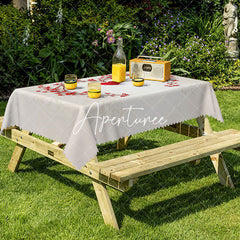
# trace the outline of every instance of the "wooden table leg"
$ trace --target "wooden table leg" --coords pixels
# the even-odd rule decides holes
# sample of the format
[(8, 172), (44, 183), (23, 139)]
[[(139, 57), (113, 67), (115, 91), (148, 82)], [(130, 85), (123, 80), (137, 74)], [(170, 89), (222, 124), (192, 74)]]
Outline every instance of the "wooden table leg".
[(17, 171), (20, 164), (23, 156), (25, 152), (26, 149), (27, 148), (21, 145), (17, 144), (12, 155), (11, 159), (9, 163), (8, 168), (11, 172), (15, 172)]
[[(94, 179), (92, 179), (92, 181), (97, 198), (104, 221), (106, 225), (109, 225), (113, 227), (118, 230), (119, 230), (119, 228), (114, 211), (110, 200), (109, 195), (107, 191), (106, 186), (105, 184), (98, 181)], [(92, 159), (91, 158), (90, 162), (98, 162), (97, 157), (96, 157)]]
[[(17, 171), (20, 164), (23, 156), (26, 150), (26, 147), (23, 146), (19, 144), (17, 144), (13, 152), (11, 159), (9, 163), (8, 168), (11, 172), (15, 172)], [(29, 134), (30, 136), (30, 133), (26, 131), (23, 130), (23, 132)]]
[[(222, 185), (232, 188), (235, 188), (228, 170), (222, 155), (220, 152), (219, 154), (215, 154), (210, 156), (212, 162), (214, 166), (215, 170), (218, 175), (220, 181)], [(202, 133), (202, 135), (207, 135), (212, 133), (213, 132), (210, 125), (208, 118), (203, 116), (198, 118), (197, 119), (197, 120), (200, 130)]]
[(132, 136), (128, 136), (126, 137), (120, 138), (117, 143), (117, 148), (118, 150), (122, 150), (126, 148), (131, 137)]

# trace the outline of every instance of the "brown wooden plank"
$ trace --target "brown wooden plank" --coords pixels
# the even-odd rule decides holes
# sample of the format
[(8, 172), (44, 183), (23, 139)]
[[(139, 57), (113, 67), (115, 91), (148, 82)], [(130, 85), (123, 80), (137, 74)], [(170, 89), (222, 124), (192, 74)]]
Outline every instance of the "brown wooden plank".
[[(90, 162), (89, 166), (94, 169), (97, 170), (103, 167), (105, 168), (117, 165), (119, 162), (119, 164), (123, 164), (125, 162), (129, 162), (130, 160), (134, 160), (138, 158), (148, 157), (149, 156), (157, 154), (158, 154), (160, 150), (162, 152), (171, 150), (178, 149), (181, 147), (194, 145), (194, 144), (203, 142), (206, 140), (199, 140), (203, 138), (204, 137), (200, 137), (200, 138), (191, 139), (176, 143), (165, 146), (160, 147), (132, 154), (129, 155), (116, 158), (110, 160), (97, 163), (97, 167), (95, 164), (93, 166)], [(231, 133), (236, 133), (239, 131), (230, 129), (220, 132), (214, 133), (215, 135), (216, 133), (218, 137), (221, 137), (227, 135)], [(208, 138), (217, 138), (214, 134), (213, 136), (209, 135), (208, 134)]]
[[(26, 148), (28, 148), (32, 150), (49, 158), (69, 167), (75, 170), (76, 169), (72, 164), (65, 156), (62, 149), (55, 145), (43, 141), (32, 136), (27, 136), (27, 132), (23, 131), (20, 131), (16, 129), (6, 131), (7, 135), (5, 137), (13, 141), (18, 143), (18, 144), (14, 152), (15, 152), (13, 156), (15, 160), (11, 160), (9, 164), (9, 171), (16, 171), (21, 161), (20, 161), (24, 153)], [(114, 188), (123, 192), (129, 188), (131, 184), (127, 181), (123, 183), (119, 183), (117, 180), (111, 179), (85, 167), (78, 171), (90, 177), (108, 185)], [(18, 160), (16, 160), (16, 156), (20, 156)]]
[(29, 135), (23, 131), (20, 131), (16, 129), (12, 129), (11, 132), (11, 140), (17, 143), (34, 151), (50, 158), (61, 163), (74, 169), (76, 168), (68, 161), (68, 160), (63, 153), (63, 150), (56, 146), (52, 144), (42, 141), (42, 140)]
[(66, 145), (56, 141), (53, 141), (52, 144), (60, 148), (64, 148), (65, 146)]
[[(141, 164), (144, 165), (144, 157), (141, 159), (139, 159), (137, 158), (130, 163), (131, 164), (133, 165), (130, 167), (135, 167), (137, 164), (137, 166)], [(118, 166), (121, 170), (121, 167), (124, 169), (126, 168), (128, 169), (130, 168), (129, 165), (126, 164), (130, 164), (128, 162), (124, 164), (124, 162), (122, 165)], [(153, 155), (151, 160), (154, 161), (156, 160), (156, 157), (154, 156)], [(227, 136), (227, 138), (231, 138), (230, 139), (236, 135), (232, 135), (234, 136)], [(175, 154), (180, 152), (178, 151), (175, 153), (173, 151), (173, 154)], [(102, 171), (103, 170), (105, 169), (101, 169), (101, 172), (102, 173), (104, 173), (104, 171)], [(111, 172), (109, 173), (108, 171), (108, 175), (110, 176)], [(210, 145), (207, 142), (206, 146)], [(197, 149), (199, 148), (199, 144), (196, 148)], [(172, 146), (170, 145), (168, 146), (166, 147), (168, 147)], [(167, 157), (169, 155), (167, 152)], [(113, 165), (112, 167), (114, 168), (115, 166)], [(226, 136), (224, 136), (225, 138), (226, 141)], [(163, 157), (162, 155), (159, 157)], [(117, 168), (114, 170), (118, 170)], [(226, 133), (225, 131), (224, 135)], [(165, 158), (166, 156), (166, 155), (164, 156)], [(164, 148), (163, 146), (162, 148)], [(149, 151), (151, 151), (150, 149)], [(113, 170), (112, 172), (114, 172)], [(192, 150), (192, 147), (191, 148)], [(149, 156), (148, 157), (149, 159)]]
[[(221, 141), (225, 141), (229, 138), (234, 137), (236, 137), (236, 134), (226, 135), (223, 133), (224, 135), (218, 137), (218, 139), (207, 136), (199, 138), (198, 137), (198, 141), (193, 141), (196, 143), (194, 144), (186, 144), (185, 142), (181, 142), (165, 146), (158, 148), (157, 147), (158, 151), (154, 151), (154, 154), (150, 154), (149, 155), (140, 157), (136, 156), (136, 158), (134, 159), (130, 159), (126, 162), (122, 162), (118, 160), (116, 163), (106, 167), (102, 165), (100, 170), (101, 174), (103, 174), (107, 176), (109, 176), (116, 171), (133, 168), (134, 167), (148, 163), (153, 162), (157, 159), (161, 159), (169, 157), (169, 156), (187, 152), (195, 149), (196, 151), (201, 147), (212, 145)], [(153, 151), (149, 150), (150, 153)]]
[(78, 171), (84, 174), (93, 179), (97, 179), (96, 180), (105, 184), (112, 187), (113, 188), (122, 192), (124, 192), (128, 190), (132, 185), (132, 181), (126, 181), (121, 183), (118, 181), (114, 179), (113, 179), (101, 174), (100, 173), (86, 167), (82, 167), (82, 169)]
[(159, 158), (164, 158), (169, 156), (169, 150), (174, 154), (180, 153), (185, 151), (192, 150), (194, 146), (198, 149), (202, 144), (209, 145), (209, 141), (213, 141), (210, 143), (214, 143), (214, 141), (218, 141), (216, 139), (216, 135), (219, 140), (225, 141), (226, 135), (233, 134), (234, 137), (238, 130), (226, 130), (226, 131), (215, 133), (215, 135), (204, 136), (196, 139), (192, 139), (157, 148), (138, 153), (133, 154), (110, 160), (104, 162), (98, 163), (94, 166), (89, 166), (97, 171), (99, 171), (103, 174), (110, 176), (110, 174), (116, 170), (121, 170), (121, 169), (134, 167), (149, 161), (155, 161), (156, 157)]
[[(190, 125), (185, 123), (177, 123), (172, 125), (164, 127), (163, 129), (166, 130), (170, 131), (193, 138), (198, 137), (202, 135), (199, 127), (197, 126)], [(193, 165), (197, 165), (202, 161), (199, 159), (196, 160), (189, 163)]]
[(194, 138), (197, 137), (201, 136), (200, 128), (196, 126), (191, 125), (184, 123), (175, 123), (177, 124), (173, 124), (162, 128), (165, 130), (171, 131), (177, 133)]
[(180, 154), (175, 155), (165, 159), (164, 160), (160, 159), (156, 159), (155, 162), (151, 162), (134, 168), (128, 169), (122, 170), (124, 171), (115, 172), (111, 174), (111, 178), (113, 178), (119, 181), (125, 181), (130, 178), (133, 178), (145, 175), (154, 172), (188, 162), (204, 157), (218, 153), (222, 151), (224, 151), (240, 146), (240, 138), (236, 139), (234, 139), (223, 142), (217, 143), (213, 145), (204, 147), (203, 148), (199, 148), (199, 150), (194, 150)]

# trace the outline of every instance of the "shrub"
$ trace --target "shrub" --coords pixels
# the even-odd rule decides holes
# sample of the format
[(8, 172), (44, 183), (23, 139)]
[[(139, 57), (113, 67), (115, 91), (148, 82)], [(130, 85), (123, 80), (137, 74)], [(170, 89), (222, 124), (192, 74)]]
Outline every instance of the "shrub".
[(205, 78), (210, 82), (211, 82), (215, 89), (218, 89), (227, 86), (239, 85), (240, 83), (240, 60), (234, 61), (236, 62), (231, 61), (228, 67), (228, 68), (221, 69), (223, 70), (217, 75), (213, 76), (210, 78)]
[(154, 19), (156, 24), (152, 31), (153, 36), (148, 38), (143, 48), (145, 53), (149, 55), (161, 57), (171, 61), (171, 69), (173, 74), (191, 77), (212, 82), (216, 88), (224, 85), (235, 84), (238, 82), (239, 76), (236, 66), (234, 62), (226, 60), (226, 49), (224, 45), (224, 38), (222, 22), (222, 16), (218, 13), (212, 16), (200, 16), (197, 18), (193, 11), (191, 15), (186, 16), (180, 15), (174, 15), (171, 11), (167, 11), (161, 18)]
[[(95, 24), (90, 24), (83, 29), (78, 31), (71, 35), (71, 38), (65, 38), (65, 49), (67, 49), (63, 57), (60, 61), (65, 68), (62, 73), (70, 72), (74, 72), (80, 77), (89, 76), (93, 76), (97, 74), (106, 74), (111, 72), (111, 67), (112, 57), (116, 49), (116, 45), (115, 42), (111, 43), (108, 43), (107, 38), (107, 30), (113, 30), (113, 37), (118, 38), (116, 37), (121, 36), (124, 40), (124, 50), (126, 54), (128, 60), (133, 57), (140, 48), (141, 44), (141, 40), (139, 36), (140, 33), (139, 30), (130, 23), (115, 24), (106, 22), (99, 26)], [(54, 49), (49, 51), (50, 52), (55, 53)], [(57, 44), (51, 44), (51, 46), (55, 46)], [(50, 58), (50, 55), (46, 57)]]
[(223, 10), (223, 5), (227, 2), (224, 0), (210, 0), (212, 1), (206, 0), (198, 1), (180, 0), (176, 0), (176, 5), (180, 11), (185, 11), (185, 12), (191, 9), (191, 12), (194, 12), (200, 15), (209, 15), (207, 16), (213, 15), (216, 13), (224, 11)]
[[(111, 60), (116, 48), (115, 44), (106, 43), (104, 33), (105, 30), (114, 29), (114, 34), (120, 35), (124, 38), (125, 48), (125, 54), (130, 58), (141, 45), (138, 29), (134, 28), (135, 24), (130, 23), (137, 11), (118, 4), (116, 0), (103, 1), (101, 9), (96, 1), (69, 1), (63, 0), (61, 4), (52, 0), (40, 0), (31, 15), (27, 12), (21, 12), (10, 6), (0, 6), (0, 33), (4, 37), (0, 39), (0, 59), (1, 63), (0, 70), (0, 87), (1, 91), (12, 91), (14, 88), (62, 80), (65, 73), (75, 73), (80, 77), (97, 75), (107, 73), (111, 70)], [(91, 44), (96, 40), (100, 41), (98, 46)], [(97, 29), (102, 26), (101, 34)], [(102, 25), (108, 21), (108, 25)]]
[(145, 46), (145, 51), (150, 55), (164, 57), (172, 61), (172, 72), (179, 75), (188, 76), (199, 79), (206, 80), (221, 73), (224, 69), (228, 68), (231, 63), (225, 59), (225, 52), (226, 50), (223, 42), (216, 42), (214, 37), (210, 36), (209, 35), (207, 39), (203, 39), (198, 36), (191, 37), (189, 36), (185, 45), (181, 45), (173, 41), (169, 43), (157, 38), (152, 38)]
[(17, 9), (9, 5), (7, 6), (0, 6), (0, 36), (1, 34), (0, 43), (0, 81), (0, 90), (8, 92), (12, 90), (13, 88), (30, 84), (34, 69), (33, 66), (39, 64), (39, 60), (34, 55), (34, 46), (30, 46), (23, 42), (26, 37), (26, 28), (29, 24), (26, 13), (18, 11)]
[(189, 33), (189, 35), (195, 35), (200, 37), (201, 38), (207, 38), (210, 34), (212, 39), (213, 40), (220, 41), (224, 41), (224, 37), (223, 24), (222, 26), (223, 19), (222, 14), (218, 12), (213, 15), (202, 15), (192, 12), (190, 12), (186, 15), (181, 15), (181, 16), (185, 21), (186, 25), (185, 23), (184, 29), (182, 33)]
[(151, 21), (152, 25), (150, 35), (153, 38), (158, 37), (162, 38), (166, 42), (176, 41), (176, 42), (180, 43), (184, 43), (186, 40), (186, 34), (189, 33), (189, 28), (187, 27), (189, 19), (187, 18), (183, 18), (179, 13), (175, 15), (172, 11), (168, 10), (160, 17), (156, 17)]
[(37, 5), (34, 9), (34, 13), (33, 17), (35, 21), (41, 24), (41, 27), (45, 26), (47, 28), (55, 22), (57, 13), (61, 4), (62, 9), (63, 19), (63, 23), (71, 26), (78, 29), (87, 25), (95, 23), (96, 24), (100, 24), (106, 21), (113, 22), (117, 21), (121, 23), (126, 22), (134, 22), (136, 18), (136, 14), (140, 10), (131, 8), (127, 6), (123, 6), (117, 2), (117, 0), (100, 1), (88, 0), (62, 0), (61, 3), (57, 2), (53, 0), (39, 0)]
[(137, 16), (142, 23), (145, 23), (146, 18), (151, 19), (152, 19), (155, 17), (159, 16), (169, 8), (169, 1), (167, 0), (161, 0), (163, 1), (155, 0), (141, 0), (135, 1), (137, 0), (132, 0), (124, 1), (118, 0), (118, 3), (124, 6), (128, 6), (132, 9), (138, 9), (138, 14)]
[(174, 41), (182, 45), (186, 43), (188, 39), (188, 36), (193, 36), (195, 35), (205, 39), (208, 35), (212, 35), (217, 40), (225, 41), (224, 40), (222, 21), (222, 15), (218, 13), (212, 16), (204, 16), (198, 15), (192, 11), (180, 13), (182, 12), (177, 13), (171, 10), (169, 10), (164, 12), (161, 16), (155, 18), (148, 23), (151, 25), (151, 30), (147, 37), (150, 38), (159, 38), (164, 39), (164, 41), (168, 43)]

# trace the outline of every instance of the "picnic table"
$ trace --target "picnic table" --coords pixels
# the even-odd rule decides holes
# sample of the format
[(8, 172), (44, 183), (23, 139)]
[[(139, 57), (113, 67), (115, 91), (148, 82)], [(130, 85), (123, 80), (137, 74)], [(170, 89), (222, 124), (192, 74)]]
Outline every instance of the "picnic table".
[[(76, 90), (66, 90), (62, 82), (16, 89), (9, 98), (4, 117), (0, 118), (1, 135), (17, 143), (8, 167), (13, 173), (17, 170), (27, 147), (28, 148), (83, 173), (91, 178), (105, 223), (119, 229), (115, 214), (106, 187), (108, 185), (123, 192), (127, 190), (135, 184), (139, 177), (188, 162), (195, 163), (202, 157), (210, 156), (221, 184), (235, 188), (221, 153), (223, 151), (240, 148), (240, 131), (231, 129), (220, 132), (213, 132), (209, 123), (207, 116), (223, 121), (220, 109), (213, 89), (210, 83), (198, 80), (176, 76), (172, 76), (168, 82), (146, 81), (143, 87), (134, 87), (127, 73), (126, 81), (118, 85), (110, 85), (111, 75), (80, 79)], [(161, 128), (191, 137), (191, 139), (161, 147), (101, 162), (98, 162), (97, 157), (98, 150), (97, 145), (111, 141), (118, 140), (117, 149), (126, 148), (131, 135), (157, 128)], [(97, 81), (102, 84), (102, 96), (97, 99), (90, 99), (87, 95), (87, 83)], [(32, 133), (54, 140), (51, 144), (33, 136)], [(196, 118), (198, 126), (187, 125), (184, 121)]]

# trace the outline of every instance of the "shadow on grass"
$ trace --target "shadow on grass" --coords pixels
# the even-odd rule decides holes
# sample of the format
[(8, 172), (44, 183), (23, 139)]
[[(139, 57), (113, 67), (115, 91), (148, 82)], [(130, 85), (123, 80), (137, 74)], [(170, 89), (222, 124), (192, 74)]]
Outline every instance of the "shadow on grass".
[(142, 198), (147, 195), (154, 194), (162, 189), (172, 187), (180, 183), (192, 181), (194, 179), (200, 179), (212, 174), (216, 174), (212, 164), (210, 158), (203, 159), (199, 165), (193, 166), (186, 164), (169, 169), (164, 170), (149, 176), (142, 177), (137, 184), (132, 187), (128, 192), (124, 193), (114, 205), (117, 218), (120, 226), (121, 226), (125, 214), (139, 221), (153, 226), (171, 222), (182, 218), (188, 215), (220, 205), (225, 202), (227, 202), (240, 196), (240, 157), (231, 153), (223, 153), (224, 158), (235, 187), (235, 189), (228, 188), (223, 186), (219, 182), (206, 187), (176, 196), (176, 197), (161, 201), (155, 201), (155, 203), (149, 205), (144, 203), (143, 207), (136, 210), (131, 207), (133, 197), (136, 198)]
[(62, 175), (62, 174), (77, 175), (81, 176), (83, 178), (87, 178), (84, 175), (79, 172), (75, 170), (57, 171), (59, 170), (50, 169), (50, 167), (56, 166), (61, 164), (45, 157), (43, 157), (32, 160), (23, 161), (22, 164), (23, 164), (30, 167), (31, 168), (23, 169), (19, 169), (18, 172), (33, 172), (35, 171), (48, 176), (60, 182), (65, 185), (73, 188), (76, 190), (85, 194), (89, 197), (91, 198), (95, 198), (95, 193), (92, 187), (92, 183), (85, 183), (85, 179), (83, 180), (82, 184), (72, 180)]
[[(131, 140), (129, 142), (126, 150), (137, 150), (142, 151), (154, 148), (159, 147), (161, 146), (160, 142), (156, 141), (157, 140), (152, 140), (141, 138), (133, 139), (132, 137)], [(111, 153), (118, 152), (120, 151), (116, 149), (117, 143), (117, 141), (109, 143), (106, 144), (98, 145), (99, 152), (98, 155), (103, 155), (107, 152), (111, 151)]]
[[(189, 192), (166, 200), (160, 201), (156, 201), (155, 203), (147, 205), (140, 209), (135, 210), (130, 207), (131, 203), (131, 194), (129, 193), (125, 194), (119, 199), (118, 203), (121, 204), (120, 209), (118, 206), (118, 211), (115, 210), (120, 227), (125, 215), (127, 215), (137, 220), (137, 221), (146, 223), (153, 226), (157, 225), (161, 225), (165, 223), (173, 222), (184, 217), (222, 204), (223, 203), (240, 196), (240, 192), (229, 188), (225, 188), (217, 183), (210, 186), (201, 188), (201, 189)], [(137, 195), (134, 196), (137, 197)]]
[[(195, 179), (202, 179), (210, 175), (215, 174), (215, 171), (209, 157), (203, 159), (199, 165), (193, 166), (189, 164), (185, 164), (142, 177), (139, 180), (137, 184), (132, 187), (129, 191), (124, 193), (117, 200), (112, 200), (112, 204), (120, 227), (126, 214), (137, 221), (146, 223), (152, 226), (159, 225), (177, 220), (194, 213), (213, 207), (220, 205), (223, 203), (240, 196), (239, 185), (240, 187), (240, 168), (239, 155), (227, 152), (223, 154), (227, 166), (234, 182), (236, 189), (225, 188), (219, 182), (200, 189), (191, 191), (163, 201), (154, 200), (154, 203), (148, 204), (146, 200), (139, 206), (134, 205), (134, 207), (131, 206), (133, 199), (142, 198), (148, 195), (157, 194), (161, 190), (176, 186), (180, 183), (189, 182)], [(75, 170), (57, 170), (58, 166), (60, 164), (45, 157), (44, 157), (33, 160), (28, 160), (21, 163), (31, 168), (18, 170), (22, 172), (27, 172), (36, 171), (40, 173), (45, 174), (56, 180), (85, 194), (90, 198), (97, 199), (90, 180), (87, 184), (85, 178), (81, 184), (62, 175), (83, 175)], [(51, 168), (53, 167), (57, 167), (56, 170)]]

